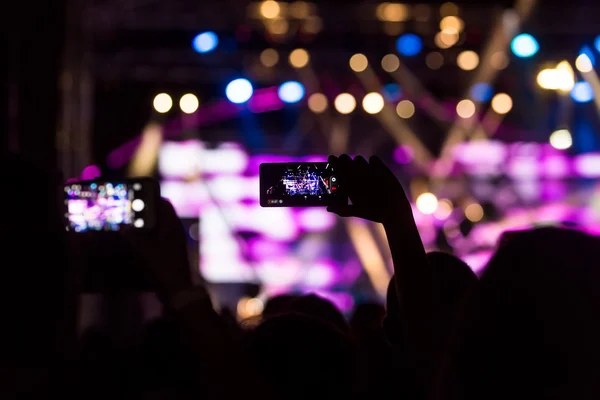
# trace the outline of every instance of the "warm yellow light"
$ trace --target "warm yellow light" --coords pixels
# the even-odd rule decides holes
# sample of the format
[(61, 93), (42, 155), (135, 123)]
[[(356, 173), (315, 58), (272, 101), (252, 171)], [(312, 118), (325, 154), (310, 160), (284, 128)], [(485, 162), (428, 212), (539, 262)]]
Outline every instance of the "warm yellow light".
[(326, 110), (328, 106), (328, 102), (327, 98), (324, 94), (320, 93), (314, 93), (309, 97), (307, 102), (309, 109), (315, 113), (321, 113)]
[(577, 70), (583, 73), (587, 73), (592, 71), (593, 69), (593, 65), (588, 55), (586, 54), (582, 54), (577, 57), (575, 64)]
[(442, 31), (438, 32), (434, 38), (434, 41), (437, 47), (444, 49), (449, 48), (453, 46), (458, 42), (459, 38), (459, 33), (452, 31)]
[(457, 63), (460, 68), (467, 71), (475, 69), (479, 63), (479, 56), (473, 51), (463, 51), (458, 55), (457, 59)]
[(383, 108), (385, 103), (382, 95), (376, 92), (371, 92), (366, 95), (363, 99), (362, 106), (365, 111), (370, 114), (376, 114), (380, 112)]
[(438, 52), (432, 52), (427, 55), (425, 60), (426, 64), (430, 69), (434, 69), (435, 70), (441, 68), (444, 62), (444, 58), (442, 54)]
[(260, 60), (263, 65), (267, 67), (271, 67), (275, 66), (278, 62), (279, 60), (279, 56), (278, 52), (274, 49), (270, 48), (263, 50), (260, 55)]
[(476, 203), (473, 203), (468, 205), (465, 209), (465, 215), (468, 220), (472, 222), (479, 222), (484, 216), (484, 211), (481, 205), (480, 205)]
[(379, 20), (384, 21), (385, 21), (385, 11), (386, 7), (390, 4), (389, 2), (385, 2), (380, 4), (379, 4), (376, 9), (376, 16)]
[(572, 145), (572, 137), (570, 132), (566, 129), (561, 129), (554, 132), (550, 135), (549, 141), (551, 145), (555, 148), (559, 150), (564, 150), (570, 148)]
[(440, 30), (443, 31), (459, 33), (464, 29), (464, 22), (459, 17), (453, 16), (448, 16), (443, 18), (440, 22)]
[(399, 67), (400, 65), (400, 61), (398, 57), (396, 55), (392, 54), (386, 54), (382, 59), (381, 64), (384, 71), (388, 72), (392, 72), (396, 71)]
[(292, 51), (289, 56), (289, 61), (292, 66), (296, 68), (302, 68), (306, 66), (309, 62), (310, 57), (308, 53), (305, 49), (299, 48)]
[(159, 113), (164, 113), (169, 112), (173, 105), (173, 102), (171, 96), (166, 93), (161, 93), (157, 95), (156, 95), (153, 101), (153, 106), (155, 110)]
[(311, 16), (304, 20), (304, 21), (302, 25), (302, 30), (307, 33), (311, 34), (315, 34), (319, 33), (322, 29), (323, 25), (323, 22), (321, 18), (317, 16)]
[(540, 87), (544, 89), (553, 90), (558, 89), (557, 82), (557, 74), (555, 69), (544, 69), (538, 73), (537, 78), (537, 82)]
[(356, 102), (355, 97), (348, 93), (342, 93), (335, 98), (334, 102), (334, 106), (339, 113), (344, 114), (350, 114), (356, 107)]
[(562, 61), (557, 65), (556, 70), (557, 85), (559, 91), (568, 92), (572, 89), (575, 83), (574, 71), (568, 61)]
[(276, 19), (269, 20), (267, 24), (266, 23), (266, 27), (269, 32), (270, 33), (274, 35), (284, 35), (288, 32), (289, 28), (289, 24), (287, 20), (283, 18), (274, 18)]
[(352, 70), (356, 72), (361, 72), (365, 70), (368, 66), (368, 60), (367, 58), (364, 54), (358, 53), (351, 57), (349, 63)]
[(502, 70), (506, 68), (507, 67), (509, 63), (509, 59), (508, 58), (504, 52), (496, 52), (494, 53), (493, 53), (490, 59), (490, 63), (492, 67), (498, 70)]
[(198, 98), (193, 94), (189, 93), (184, 95), (183, 95), (180, 100), (179, 104), (181, 111), (187, 114), (191, 114), (198, 110), (198, 106), (199, 108), (199, 103)]
[(440, 15), (443, 17), (451, 16), (455, 16), (459, 14), (459, 9), (457, 5), (451, 2), (445, 2), (440, 8)]
[(433, 214), (436, 210), (438, 206), (438, 200), (436, 196), (432, 193), (427, 192), (418, 196), (416, 200), (416, 206), (419, 211), (424, 214), (428, 215)]
[(491, 106), (494, 111), (498, 114), (506, 114), (512, 109), (513, 103), (512, 99), (508, 94), (504, 93), (497, 93), (493, 98), (491, 102)]
[(399, 22), (407, 20), (409, 16), (409, 11), (407, 6), (403, 4), (393, 3), (385, 4), (382, 10), (382, 20), (392, 22)]
[(456, 110), (459, 117), (464, 118), (468, 118), (472, 117), (475, 113), (476, 111), (476, 107), (473, 101), (472, 101), (468, 99), (464, 99), (457, 104)]
[(311, 13), (311, 6), (307, 2), (303, 1), (296, 1), (291, 3), (289, 7), (289, 15), (297, 19), (305, 19), (309, 17)]
[(411, 101), (407, 100), (403, 100), (398, 103), (398, 104), (396, 108), (396, 111), (398, 115), (402, 118), (407, 119), (413, 116), (415, 112), (415, 107), (413, 103)]
[(280, 15), (281, 11), (281, 8), (278, 2), (271, 0), (267, 0), (262, 3), (260, 7), (260, 12), (264, 18), (272, 19), (276, 18)]

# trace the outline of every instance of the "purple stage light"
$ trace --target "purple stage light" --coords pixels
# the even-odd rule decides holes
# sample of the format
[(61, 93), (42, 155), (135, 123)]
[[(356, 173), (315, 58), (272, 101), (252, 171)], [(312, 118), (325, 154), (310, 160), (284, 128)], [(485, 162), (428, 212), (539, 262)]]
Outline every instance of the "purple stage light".
[(396, 148), (394, 152), (394, 160), (399, 164), (410, 164), (414, 159), (414, 152), (412, 148), (406, 145), (401, 145)]
[(582, 177), (589, 178), (600, 178), (600, 153), (588, 153), (577, 156), (574, 161), (574, 169), (577, 174)]
[(100, 177), (101, 175), (101, 171), (99, 167), (95, 165), (89, 165), (82, 170), (81, 175), (81, 179), (84, 180), (93, 180)]
[(336, 223), (336, 216), (323, 208), (306, 208), (308, 209), (299, 210), (297, 214), (297, 222), (299, 227), (305, 231), (314, 232), (322, 232), (331, 229)]

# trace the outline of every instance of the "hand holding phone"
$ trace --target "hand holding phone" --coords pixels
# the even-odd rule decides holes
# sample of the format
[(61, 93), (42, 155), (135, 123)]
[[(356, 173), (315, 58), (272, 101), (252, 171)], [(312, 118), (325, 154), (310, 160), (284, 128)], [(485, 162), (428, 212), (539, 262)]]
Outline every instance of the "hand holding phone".
[(260, 165), (259, 179), (260, 183), (260, 203), (262, 207), (295, 207), (328, 206), (335, 204), (347, 204), (347, 197), (332, 165), (326, 162), (319, 162), (315, 163), (264, 163)]
[(159, 187), (156, 181), (150, 178), (133, 178), (135, 179), (118, 180), (110, 181), (104, 180), (84, 181), (71, 183), (64, 185), (65, 226), (67, 231), (79, 233), (86, 232), (97, 232), (118, 231), (127, 226), (148, 229), (155, 225), (155, 208), (160, 195)]

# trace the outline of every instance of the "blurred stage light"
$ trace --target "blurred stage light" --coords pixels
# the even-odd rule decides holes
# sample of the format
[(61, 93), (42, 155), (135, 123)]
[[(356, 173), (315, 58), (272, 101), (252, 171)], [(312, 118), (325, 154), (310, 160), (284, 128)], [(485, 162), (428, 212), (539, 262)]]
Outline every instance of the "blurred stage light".
[(213, 32), (204, 32), (197, 35), (193, 40), (193, 47), (196, 52), (201, 53), (207, 53), (213, 51), (218, 45), (218, 36)]
[(315, 93), (308, 97), (308, 105), (309, 109), (315, 113), (321, 113), (326, 110), (328, 106), (328, 102), (327, 98), (324, 94), (320, 93)]
[(435, 212), (434, 211), (434, 216), (439, 220), (445, 220), (450, 217), (453, 211), (453, 205), (451, 201), (447, 199), (442, 199), (438, 201), (438, 206)]
[(383, 70), (390, 73), (395, 71), (399, 68), (400, 64), (400, 62), (397, 56), (393, 54), (388, 54), (383, 57), (381, 61), (381, 65)]
[(557, 86), (556, 69), (544, 69), (538, 73), (537, 78), (537, 82), (540, 87), (544, 89), (552, 90), (556, 90), (558, 88)]
[(471, 88), (469, 93), (472, 99), (478, 102), (487, 102), (492, 98), (493, 94), (493, 90), (490, 84), (484, 82), (480, 82), (473, 85)]
[(565, 92), (569, 92), (573, 87), (575, 83), (575, 78), (573, 69), (568, 61), (563, 61), (558, 64), (556, 68), (556, 72), (557, 86), (558, 90)]
[(442, 67), (442, 66), (444, 62), (444, 58), (442, 54), (438, 52), (430, 52), (426, 57), (425, 61), (427, 66), (431, 69), (436, 70)]
[(445, 49), (449, 48), (455, 45), (458, 41), (460, 37), (458, 32), (452, 31), (442, 31), (438, 32), (434, 38), (434, 42), (438, 48)]
[(272, 19), (276, 18), (280, 15), (281, 11), (281, 8), (278, 2), (270, 0), (268, 0), (263, 2), (260, 6), (260, 12), (263, 17), (268, 19)]
[(586, 53), (581, 53), (577, 58), (575, 62), (576, 69), (580, 72), (585, 73), (591, 72), (593, 69), (593, 62), (591, 57)]
[(427, 215), (433, 214), (436, 210), (438, 206), (438, 200), (436, 196), (431, 193), (427, 192), (418, 196), (416, 200), (416, 206), (419, 211), (424, 214)]
[(301, 68), (305, 67), (308, 63), (310, 58), (308, 52), (304, 49), (299, 48), (292, 51), (289, 56), (289, 61), (292, 66), (296, 68)]
[(404, 118), (402, 119), (407, 119), (413, 116), (415, 112), (415, 107), (413, 103), (409, 100), (404, 100), (399, 102), (396, 108), (396, 111), (399, 117)]
[(600, 35), (598, 36), (597, 36), (594, 42), (594, 45), (597, 51), (600, 52)]
[(535, 38), (532, 35), (525, 33), (517, 35), (512, 41), (511, 44), (511, 49), (516, 56), (522, 58), (527, 58), (532, 56), (536, 54), (539, 49), (539, 45)]
[(358, 53), (353, 55), (350, 59), (349, 64), (351, 69), (355, 72), (361, 72), (365, 70), (368, 66), (368, 61), (367, 57), (363, 54)]
[(289, 15), (297, 19), (305, 19), (309, 17), (311, 13), (311, 5), (304, 1), (295, 1), (289, 5)]
[(468, 220), (472, 222), (479, 222), (484, 216), (484, 211), (481, 205), (476, 203), (473, 203), (468, 205), (465, 209), (465, 215)]
[(587, 81), (581, 81), (576, 83), (570, 93), (573, 100), (578, 103), (586, 103), (591, 101), (594, 96), (594, 92), (592, 86)]
[(382, 21), (395, 22), (401, 22), (407, 20), (409, 17), (409, 10), (407, 6), (403, 4), (395, 3), (386, 3), (388, 2), (380, 4), (377, 8), (376, 11), (377, 18)]
[(402, 35), (397, 39), (396, 46), (399, 53), (405, 56), (414, 56), (420, 53), (422, 49), (423, 45), (422, 40), (419, 36), (411, 33), (407, 33)]
[(491, 104), (492, 109), (498, 114), (502, 115), (508, 113), (512, 109), (513, 103), (512, 98), (508, 94), (504, 93), (499, 93), (493, 97)]
[(283, 83), (279, 88), (278, 91), (279, 98), (284, 102), (290, 104), (299, 102), (304, 96), (305, 92), (304, 86), (300, 83), (295, 81), (291, 81)]
[(459, 117), (464, 118), (468, 118), (472, 117), (475, 113), (476, 111), (476, 107), (472, 100), (464, 99), (457, 104), (456, 110)]
[(457, 59), (457, 63), (460, 68), (464, 70), (469, 71), (474, 69), (478, 66), (479, 62), (479, 56), (473, 51), (463, 51), (458, 55)]
[(572, 145), (572, 137), (570, 132), (566, 129), (561, 129), (556, 131), (551, 134), (549, 140), (551, 145), (555, 148), (559, 150), (564, 150), (570, 148)]
[(168, 112), (172, 108), (173, 102), (171, 96), (166, 93), (161, 93), (157, 95), (156, 95), (153, 101), (153, 106), (155, 110), (159, 113), (164, 113)]
[(451, 2), (445, 2), (440, 8), (440, 15), (443, 17), (451, 16), (455, 16), (459, 14), (459, 9), (457, 5)]
[(390, 83), (383, 86), (383, 94), (386, 100), (388, 101), (395, 102), (399, 100), (402, 93), (401, 89), (399, 85), (395, 83)]
[(496, 52), (492, 54), (490, 61), (491, 66), (497, 70), (501, 70), (505, 69), (508, 65), (509, 63), (509, 59), (506, 54), (507, 53), (501, 52)]
[(342, 114), (350, 114), (356, 107), (356, 102), (355, 97), (348, 93), (342, 93), (336, 97), (334, 101), (334, 105), (337, 111)]
[(251, 83), (246, 79), (240, 78), (232, 81), (227, 85), (226, 90), (226, 96), (230, 102), (237, 104), (244, 103), (250, 99), (253, 93), (253, 88)]
[(181, 111), (187, 114), (191, 114), (197, 111), (197, 110), (199, 106), (199, 101), (197, 97), (193, 94), (189, 93), (182, 96), (179, 102), (179, 104)]
[(440, 22), (440, 31), (459, 33), (464, 29), (464, 22), (459, 17), (455, 16), (445, 16)]
[(271, 67), (275, 66), (278, 62), (279, 61), (279, 57), (278, 53), (275, 49), (269, 48), (264, 50), (263, 50), (260, 55), (260, 60), (262, 64), (266, 67)]
[(372, 114), (376, 114), (380, 112), (383, 108), (385, 103), (382, 95), (376, 92), (371, 92), (366, 95), (363, 99), (362, 104), (363, 108), (367, 113)]

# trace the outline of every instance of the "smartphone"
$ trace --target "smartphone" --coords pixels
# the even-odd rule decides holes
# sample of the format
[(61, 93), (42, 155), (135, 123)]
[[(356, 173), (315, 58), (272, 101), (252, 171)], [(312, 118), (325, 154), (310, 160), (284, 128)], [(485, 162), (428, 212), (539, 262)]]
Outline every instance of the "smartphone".
[(332, 166), (326, 162), (318, 162), (314, 163), (261, 163), (259, 169), (260, 193), (260, 203), (262, 207), (298, 207), (325, 206), (347, 202), (347, 198)]
[(153, 178), (134, 178), (132, 179), (108, 181), (104, 180), (84, 181), (69, 183), (64, 185), (65, 224), (66, 230), (79, 233), (88, 232), (103, 232), (118, 231), (125, 226), (131, 226), (142, 229), (151, 229), (156, 223), (155, 211), (157, 202), (160, 197), (160, 191), (158, 183)]

